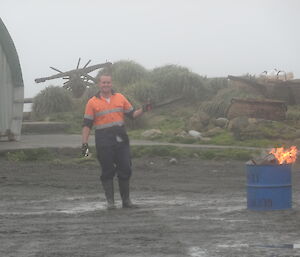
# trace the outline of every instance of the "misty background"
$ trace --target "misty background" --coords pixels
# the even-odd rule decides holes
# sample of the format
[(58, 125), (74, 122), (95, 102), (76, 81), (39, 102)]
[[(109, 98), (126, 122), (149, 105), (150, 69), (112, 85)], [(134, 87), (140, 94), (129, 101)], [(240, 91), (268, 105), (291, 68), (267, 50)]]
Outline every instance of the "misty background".
[(96, 0), (28, 0), (24, 1), (14, 0), (0, 0), (0, 16), (12, 37), (18, 52), (23, 75), (25, 90), (25, 97), (33, 97), (48, 85), (62, 85), (63, 79), (49, 81), (39, 84), (34, 83), (34, 79), (55, 74), (48, 66), (52, 66), (64, 71), (76, 68), (78, 58), (82, 57), (80, 68), (91, 58), (91, 65), (108, 61), (130, 60), (138, 63), (146, 68), (151, 69), (169, 64), (173, 64), (186, 67), (202, 76), (215, 77), (226, 77), (230, 74), (238, 76), (246, 74), (258, 75), (265, 70), (277, 69), (294, 73), (294, 78), (300, 78), (300, 34), (298, 29), (300, 22), (300, 1), (294, 0), (253, 0), (249, 1), (233, 0), (211, 0), (207, 1), (195, 0), (154, 0), (150, 1), (134, 0), (112, 0), (108, 1)]

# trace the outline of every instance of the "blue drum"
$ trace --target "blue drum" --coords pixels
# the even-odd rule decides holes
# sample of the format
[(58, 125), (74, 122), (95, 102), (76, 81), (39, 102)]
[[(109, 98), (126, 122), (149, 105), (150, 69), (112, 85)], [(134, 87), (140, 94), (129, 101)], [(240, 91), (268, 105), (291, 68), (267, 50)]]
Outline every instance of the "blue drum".
[(282, 165), (246, 165), (247, 179), (247, 208), (251, 210), (279, 210), (288, 209), (292, 208), (292, 193), (291, 170), (291, 164), (284, 164)]

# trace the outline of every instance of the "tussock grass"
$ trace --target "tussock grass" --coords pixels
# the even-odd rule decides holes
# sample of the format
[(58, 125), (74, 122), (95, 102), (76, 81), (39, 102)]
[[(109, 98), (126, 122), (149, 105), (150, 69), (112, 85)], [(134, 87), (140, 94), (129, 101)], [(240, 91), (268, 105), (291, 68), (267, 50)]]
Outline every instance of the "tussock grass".
[(55, 113), (71, 111), (73, 108), (73, 103), (71, 95), (71, 93), (65, 89), (60, 87), (54, 86), (49, 86), (43, 90), (36, 96), (34, 97), (32, 109), (32, 115), (37, 119), (41, 119), (46, 116), (50, 114)]

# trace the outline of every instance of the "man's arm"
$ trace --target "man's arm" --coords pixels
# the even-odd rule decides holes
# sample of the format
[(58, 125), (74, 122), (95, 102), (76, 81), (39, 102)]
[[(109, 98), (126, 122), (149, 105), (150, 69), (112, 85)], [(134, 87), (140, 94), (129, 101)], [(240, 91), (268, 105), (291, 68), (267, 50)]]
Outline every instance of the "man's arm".
[(138, 108), (140, 109), (135, 110), (132, 115), (133, 120), (134, 119), (140, 116), (144, 113), (142, 108)]
[(133, 119), (137, 118), (142, 115), (146, 112), (151, 110), (149, 106), (148, 109), (145, 109), (145, 107), (141, 107), (143, 108), (140, 108), (131, 112), (127, 114), (127, 116)]
[(89, 152), (88, 141), (90, 133), (90, 129), (91, 130), (88, 126), (84, 126), (82, 130), (82, 145), (81, 150), (82, 152), (82, 156), (86, 157), (89, 156)]
[(87, 144), (88, 142), (89, 137), (90, 133), (90, 129), (91, 130), (88, 126), (83, 126), (82, 133), (82, 144)]

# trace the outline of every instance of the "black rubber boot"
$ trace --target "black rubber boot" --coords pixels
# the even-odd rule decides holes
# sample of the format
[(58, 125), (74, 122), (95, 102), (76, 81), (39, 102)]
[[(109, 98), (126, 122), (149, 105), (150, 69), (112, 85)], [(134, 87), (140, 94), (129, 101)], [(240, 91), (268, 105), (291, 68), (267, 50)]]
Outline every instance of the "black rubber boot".
[(107, 202), (107, 209), (109, 210), (116, 209), (115, 203), (114, 200), (114, 189), (113, 180), (105, 180), (107, 181), (102, 181), (102, 185), (104, 190)]
[(123, 180), (119, 179), (119, 188), (122, 201), (122, 207), (125, 208), (138, 208), (138, 206), (137, 205), (132, 203), (130, 199), (129, 192), (129, 180)]

